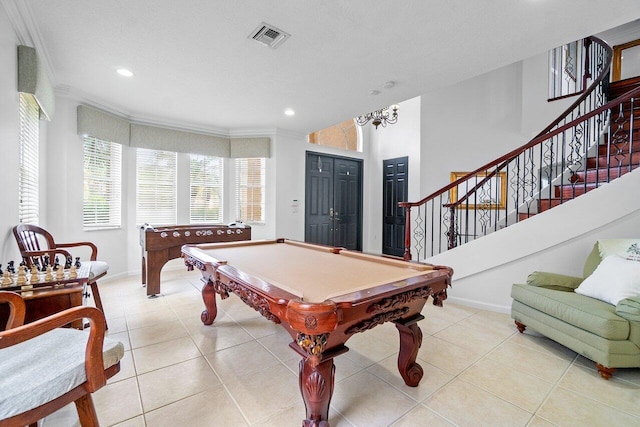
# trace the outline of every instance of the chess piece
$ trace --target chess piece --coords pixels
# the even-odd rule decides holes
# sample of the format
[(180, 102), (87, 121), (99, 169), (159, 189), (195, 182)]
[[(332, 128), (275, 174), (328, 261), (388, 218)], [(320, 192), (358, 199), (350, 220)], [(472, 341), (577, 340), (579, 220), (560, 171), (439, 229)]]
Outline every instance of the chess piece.
[(1, 263), (0, 265), (0, 275), (4, 274), (3, 273), (2, 268), (1, 269), (2, 265)]
[(64, 268), (66, 269), (70, 269), (73, 260), (71, 256), (69, 255), (68, 254), (65, 258), (65, 264)]
[(81, 265), (80, 257), (76, 257), (75, 260), (75, 265), (78, 269), (79, 267), (80, 269)]
[(43, 260), (42, 271), (46, 272), (47, 268), (50, 264), (50, 259), (48, 255), (44, 255)]
[(12, 260), (13, 261), (9, 261), (7, 267), (7, 271), (12, 274), (16, 274), (15, 273), (14, 261)]
[(57, 270), (59, 265), (60, 265), (60, 264), (59, 260), (57, 256), (56, 257), (55, 255), (54, 260), (53, 270)]
[(11, 285), (13, 282), (12, 276), (10, 275), (9, 271), (5, 271), (3, 274), (2, 282), (1, 282), (3, 286)]
[(16, 284), (21, 286), (26, 284), (27, 281), (25, 267), (21, 264), (18, 268), (17, 280)]
[(69, 275), (69, 279), (76, 279), (77, 277), (77, 267), (74, 265), (73, 264), (70, 268)]
[(38, 269), (34, 264), (31, 268), (31, 274), (29, 282), (32, 284), (39, 282), (39, 278)]
[(63, 266), (59, 264), (58, 263), (55, 276), (56, 280), (63, 280), (64, 278), (64, 273)]
[(51, 265), (46, 267), (45, 280), (46, 282), (50, 282), (53, 281), (53, 277)]

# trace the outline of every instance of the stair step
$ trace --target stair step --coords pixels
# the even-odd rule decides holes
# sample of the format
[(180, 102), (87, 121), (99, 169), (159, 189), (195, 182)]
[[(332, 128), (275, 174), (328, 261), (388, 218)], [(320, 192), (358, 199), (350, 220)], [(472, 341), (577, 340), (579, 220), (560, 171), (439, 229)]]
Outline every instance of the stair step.
[(605, 155), (597, 158), (593, 157), (587, 159), (586, 165), (588, 169), (595, 168), (597, 163), (599, 168), (608, 167), (628, 166), (631, 162), (631, 164), (636, 165), (640, 164), (640, 151), (636, 152), (632, 152), (630, 156), (629, 153), (624, 154), (620, 155), (611, 155), (608, 160)]
[(598, 187), (598, 186), (603, 184), (602, 182), (597, 184), (591, 183), (578, 182), (573, 185), (569, 184), (557, 185), (556, 184), (554, 194), (556, 198), (560, 198), (562, 194), (562, 199), (570, 199), (581, 195)]
[(635, 77), (614, 82), (611, 82), (609, 86), (609, 99), (611, 100), (631, 90), (640, 85), (640, 76)]
[(519, 212), (518, 215), (518, 220), (521, 221), (522, 221), (536, 215), (536, 213), (523, 212)]
[[(632, 140), (633, 144), (630, 148), (628, 143), (619, 148), (622, 150), (620, 151), (628, 153), (630, 149), (632, 153), (633, 152), (640, 152), (640, 133), (639, 131), (637, 140), (634, 136), (633, 142)], [(598, 155), (603, 156), (607, 155), (608, 146), (606, 143), (598, 145)], [(613, 154), (616, 149), (616, 145), (612, 145), (610, 149)], [(605, 140), (609, 137), (605, 134)]]
[(543, 212), (553, 207), (558, 206), (563, 203), (565, 203), (569, 200), (565, 199), (555, 198), (548, 199), (550, 198), (546, 198), (538, 201), (539, 207), (539, 212)]
[[(586, 171), (580, 171), (576, 173), (579, 179), (578, 182), (585, 182), (589, 183), (602, 182), (607, 182), (611, 180), (615, 179), (629, 172), (629, 167), (623, 167), (621, 168), (609, 168), (589, 169), (585, 172)], [(637, 169), (640, 165), (633, 165), (631, 169)]]

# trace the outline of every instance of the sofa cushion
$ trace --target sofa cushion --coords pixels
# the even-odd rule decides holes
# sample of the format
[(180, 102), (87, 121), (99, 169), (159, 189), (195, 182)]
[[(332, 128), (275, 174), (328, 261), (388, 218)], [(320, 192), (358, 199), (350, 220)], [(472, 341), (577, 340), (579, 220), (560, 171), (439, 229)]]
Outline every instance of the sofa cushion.
[(626, 340), (629, 336), (630, 329), (629, 322), (615, 313), (615, 307), (602, 301), (572, 292), (561, 291), (520, 284), (514, 284), (511, 293), (513, 299), (555, 318), (604, 338), (612, 340)]
[(548, 272), (535, 271), (527, 277), (527, 285), (536, 286), (563, 291), (572, 291), (577, 287), (578, 287), (583, 280), (583, 278)]
[(575, 292), (589, 297), (596, 298), (609, 303), (615, 305), (622, 299), (631, 297), (640, 296), (640, 262), (632, 260), (628, 260), (618, 255), (610, 255), (603, 259), (594, 272), (581, 283), (575, 290)]
[[(37, 407), (62, 395), (86, 381), (85, 360), (85, 350), (89, 334), (85, 331), (65, 328), (58, 328), (24, 342), (0, 350), (0, 376), (2, 383), (0, 390), (0, 419), (11, 417)], [(105, 369), (116, 364), (124, 355), (123, 343), (105, 337), (103, 347), (103, 356)]]

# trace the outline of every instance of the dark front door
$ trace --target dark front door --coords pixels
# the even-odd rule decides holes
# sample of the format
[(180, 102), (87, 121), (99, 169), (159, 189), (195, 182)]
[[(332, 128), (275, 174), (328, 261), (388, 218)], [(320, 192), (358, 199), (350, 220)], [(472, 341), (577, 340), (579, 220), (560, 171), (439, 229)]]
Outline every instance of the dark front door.
[(383, 161), (383, 254), (403, 257), (404, 251), (405, 213), (403, 208), (398, 207), (398, 202), (407, 201), (408, 183), (408, 157), (402, 157)]
[(362, 161), (360, 160), (308, 152), (306, 161), (305, 224), (305, 241), (313, 243), (344, 247), (348, 249), (361, 250), (362, 246)]

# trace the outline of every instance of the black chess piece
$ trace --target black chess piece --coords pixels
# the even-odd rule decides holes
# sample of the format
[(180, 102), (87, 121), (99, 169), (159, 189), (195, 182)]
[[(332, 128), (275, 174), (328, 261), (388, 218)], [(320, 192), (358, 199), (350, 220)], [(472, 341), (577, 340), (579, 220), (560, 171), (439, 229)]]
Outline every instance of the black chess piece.
[(3, 273), (2, 268), (2, 264), (0, 264), (0, 275), (4, 274)]
[(26, 267), (26, 262), (24, 259), (20, 262), (19, 266)]
[(57, 256), (56, 257), (55, 255), (54, 260), (53, 270), (57, 270), (57, 269), (60, 264), (59, 260)]
[(40, 259), (38, 258), (34, 258), (33, 260), (33, 264), (39, 272), (40, 270), (41, 272)]
[(46, 269), (50, 264), (50, 260), (49, 255), (44, 255), (43, 260), (43, 271), (47, 270)]
[(76, 268), (80, 268), (81, 266), (81, 264), (80, 257), (76, 257), (75, 260), (75, 264)]
[(72, 264), (72, 260), (73, 260), (71, 256), (69, 255), (68, 254), (65, 258), (65, 264), (64, 269), (70, 269)]
[(12, 274), (16, 274), (15, 273), (14, 261), (12, 260), (13, 261), (9, 261), (7, 267), (7, 271)]

